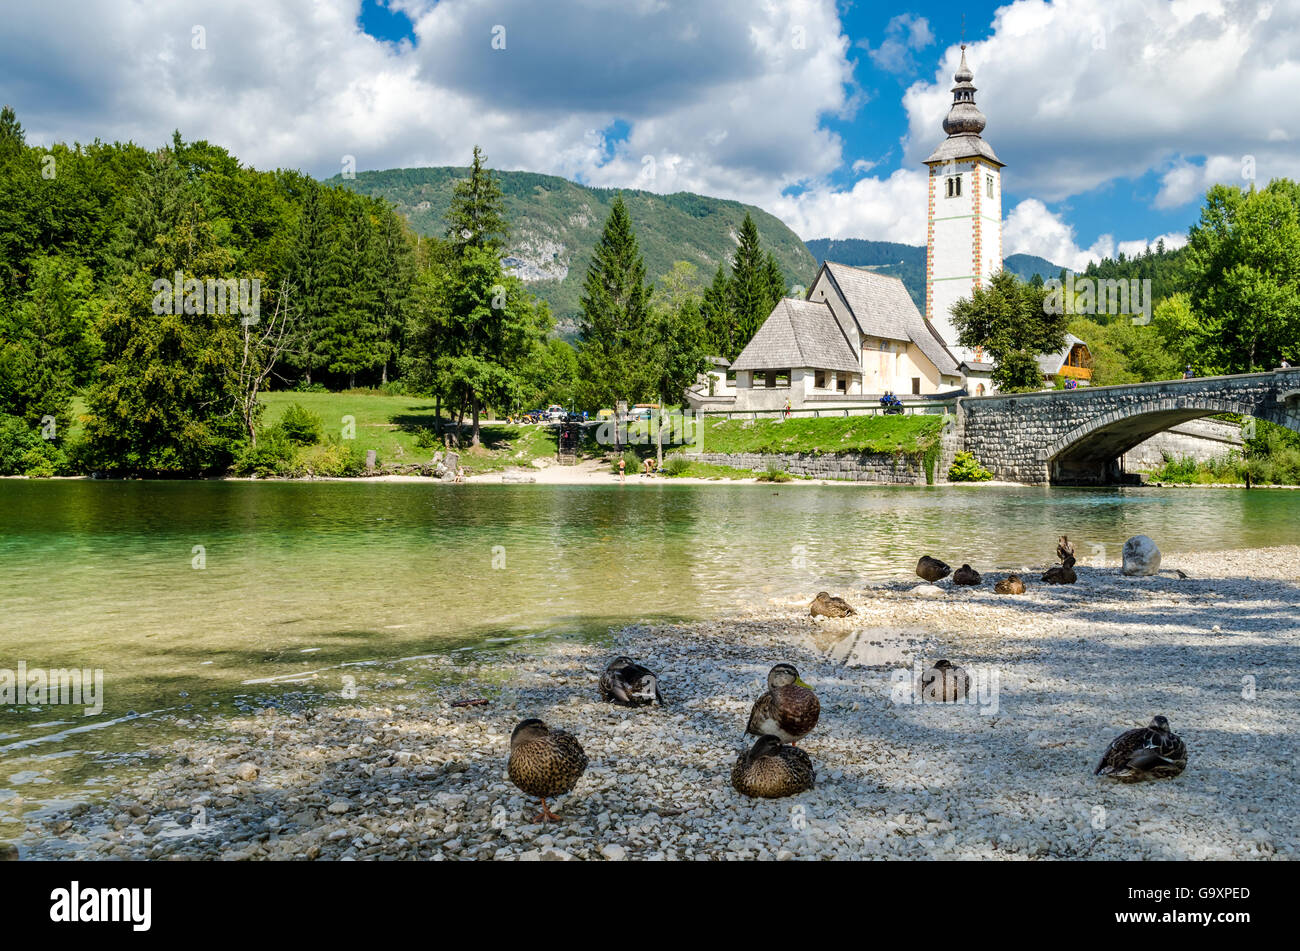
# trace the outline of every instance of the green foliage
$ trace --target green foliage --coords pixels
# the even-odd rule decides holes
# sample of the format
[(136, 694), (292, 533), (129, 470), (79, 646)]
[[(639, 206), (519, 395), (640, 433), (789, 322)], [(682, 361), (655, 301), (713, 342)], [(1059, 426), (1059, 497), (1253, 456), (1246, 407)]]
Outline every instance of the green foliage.
[(952, 308), (952, 318), (960, 345), (971, 349), (984, 348), (997, 364), (991, 379), (1001, 393), (1042, 389), (1042, 373), (1036, 359), (1039, 354), (1060, 351), (1064, 346), (1068, 314), (1056, 314), (1044, 306), (1046, 294), (1042, 287), (1024, 282), (1005, 269), (994, 276), (987, 287), (975, 288), (971, 298), (959, 300)]
[(1220, 458), (1201, 462), (1189, 457), (1175, 458), (1165, 453), (1162, 465), (1147, 476), (1152, 481), (1179, 484), (1244, 484), (1249, 473), (1251, 484), (1268, 485), (1300, 485), (1300, 449), (1293, 446), (1281, 446), (1264, 455), (1249, 455), (1244, 457), (1234, 452)]
[(585, 404), (592, 406), (610, 406), (622, 398), (632, 403), (646, 400), (655, 393), (655, 381), (649, 359), (651, 346), (649, 336), (651, 289), (646, 280), (646, 269), (626, 207), (621, 198), (615, 198), (602, 235), (594, 248), (584, 285), (578, 362)]
[(791, 481), (792, 477), (789, 473), (773, 465), (758, 474), (756, 478), (758, 482), (785, 483)]
[(311, 445), (321, 441), (323, 434), (323, 424), (320, 416), (303, 407), (300, 403), (293, 403), (285, 409), (278, 423), (278, 427), (289, 442), (298, 445)]
[(728, 283), (728, 298), (731, 325), (734, 329), (729, 341), (730, 351), (721, 355), (733, 361), (770, 314), (774, 306), (784, 294), (784, 281), (778, 264), (771, 255), (765, 257), (761, 249), (758, 228), (748, 213), (742, 225)]
[(446, 236), (456, 253), (460, 253), (469, 247), (490, 250), (499, 257), (508, 239), (508, 227), (504, 216), (503, 197), (500, 187), (493, 175), (485, 166), (485, 157), (477, 144), (467, 175), (455, 184), (446, 216)]
[(1216, 185), (1210, 189), (1198, 224), (1191, 230), (1187, 266), (1191, 309), (1200, 320), (1193, 366), (1201, 373), (1235, 373), (1274, 369), (1282, 359), (1300, 363), (1300, 183), (1278, 178), (1261, 189)]
[(676, 477), (686, 475), (691, 468), (691, 460), (680, 454), (672, 454), (664, 462), (660, 470), (665, 476), (672, 477)]
[(978, 463), (973, 453), (966, 451), (955, 453), (954, 460), (948, 471), (948, 481), (953, 482), (970, 482), (987, 481), (992, 479), (992, 473)]

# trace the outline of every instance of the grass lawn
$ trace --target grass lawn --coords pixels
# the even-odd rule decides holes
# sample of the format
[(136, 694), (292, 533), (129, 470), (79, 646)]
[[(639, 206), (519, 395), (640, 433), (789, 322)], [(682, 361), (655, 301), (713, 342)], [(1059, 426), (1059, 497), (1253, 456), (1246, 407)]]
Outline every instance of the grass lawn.
[[(261, 399), (266, 407), (261, 424), (263, 428), (274, 425), (290, 404), (297, 403), (322, 418), (326, 435), (341, 435), (345, 416), (354, 416), (356, 447), (363, 451), (375, 449), (381, 464), (426, 463), (440, 446), (434, 442), (435, 404), (432, 398), (388, 395), (362, 392), (337, 393), (289, 392), (266, 393)], [(482, 448), (462, 453), (463, 464), (473, 472), (491, 471), (516, 465), (526, 466), (539, 457), (554, 457), (556, 446), (554, 433), (548, 428), (536, 426), (513, 426), (497, 422), (483, 422), (481, 426)]]
[(719, 420), (704, 423), (703, 451), (721, 453), (801, 453), (872, 452), (922, 454), (936, 442), (945, 419), (939, 415), (902, 415), (897, 416), (864, 416), (742, 420)]

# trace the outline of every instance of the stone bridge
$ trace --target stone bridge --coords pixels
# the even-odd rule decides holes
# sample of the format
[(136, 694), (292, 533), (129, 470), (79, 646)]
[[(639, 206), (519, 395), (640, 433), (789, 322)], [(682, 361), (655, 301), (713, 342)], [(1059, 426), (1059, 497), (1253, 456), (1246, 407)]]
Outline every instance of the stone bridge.
[(953, 443), (970, 452), (999, 479), (1030, 484), (1093, 484), (1125, 481), (1121, 459), (1126, 452), (1156, 433), (1194, 418), (1223, 413), (1248, 415), (1300, 431), (1300, 368), (1269, 372), (1056, 391), (958, 399)]

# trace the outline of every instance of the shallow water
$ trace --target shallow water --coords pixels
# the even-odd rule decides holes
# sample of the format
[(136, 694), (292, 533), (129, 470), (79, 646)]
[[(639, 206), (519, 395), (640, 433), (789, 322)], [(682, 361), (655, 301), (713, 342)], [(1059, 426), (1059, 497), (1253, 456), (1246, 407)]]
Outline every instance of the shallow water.
[(1053, 560), (1056, 535), (1070, 534), (1081, 561), (1116, 560), (1126, 537), (1149, 534), (1166, 553), (1288, 544), (1300, 539), (1300, 494), (1285, 491), (772, 485), (448, 486), (422, 483), (58, 482), (0, 480), (0, 669), (79, 667), (104, 671), (104, 710), (90, 717), (78, 706), (0, 706), (0, 835), (13, 834), (13, 816), (48, 801), (80, 795), (132, 767), (177, 717), (231, 712), (289, 691), (317, 695), (340, 690), (350, 665), (546, 637), (595, 638), (634, 620), (715, 616), (732, 606), (911, 576), (920, 552), (985, 570), (1040, 565)]

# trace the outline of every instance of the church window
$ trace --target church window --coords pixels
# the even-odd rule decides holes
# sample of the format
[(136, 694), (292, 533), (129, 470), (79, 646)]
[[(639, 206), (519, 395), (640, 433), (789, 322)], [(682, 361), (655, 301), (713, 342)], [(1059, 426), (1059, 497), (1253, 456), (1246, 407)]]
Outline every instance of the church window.
[(961, 175), (951, 176), (946, 179), (947, 195), (948, 198), (961, 197)]
[(912, 395), (918, 395), (921, 393), (921, 379), (913, 377), (912, 380)]
[(992, 175), (986, 175), (986, 197), (993, 197), (994, 179)]

